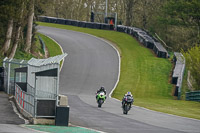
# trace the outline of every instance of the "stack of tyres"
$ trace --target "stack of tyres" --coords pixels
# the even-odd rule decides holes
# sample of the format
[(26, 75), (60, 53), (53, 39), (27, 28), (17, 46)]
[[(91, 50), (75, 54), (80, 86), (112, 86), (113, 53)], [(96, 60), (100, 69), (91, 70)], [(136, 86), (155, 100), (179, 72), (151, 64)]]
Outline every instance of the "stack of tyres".
[(102, 24), (101, 27), (101, 29), (108, 30), (110, 30), (110, 25), (108, 24)]
[(101, 29), (101, 23), (93, 23), (94, 27), (94, 29)]
[(167, 55), (168, 53), (164, 47), (158, 42), (154, 42), (154, 46), (153, 51), (156, 53), (157, 57), (166, 58), (167, 58)]
[(76, 26), (78, 26), (78, 22), (80, 21), (72, 20), (71, 21), (71, 25)]
[(82, 27), (81, 26), (82, 21), (78, 21), (78, 27)]
[(154, 41), (150, 36), (146, 36), (145, 39), (145, 46), (148, 48), (153, 49), (154, 45)]
[(86, 28), (94, 28), (94, 24), (91, 22), (86, 22), (85, 25), (86, 23)]
[(43, 22), (45, 22), (46, 16), (39, 16), (38, 19), (38, 21)]
[(138, 32), (143, 30), (139, 29), (140, 28), (132, 28), (132, 33), (133, 37), (136, 37)]
[(58, 18), (57, 21), (58, 24), (65, 24), (65, 21), (67, 20), (60, 18)]
[(140, 30), (138, 30), (135, 35), (135, 36), (139, 41), (139, 37), (142, 36), (146, 35), (148, 34), (144, 31)]
[(153, 49), (154, 45), (154, 41), (150, 36), (146, 35), (139, 35), (139, 39), (138, 39), (144, 46), (148, 48)]
[(53, 17), (47, 17), (49, 23), (57, 23), (57, 18)]
[(123, 32), (123, 25), (117, 25), (117, 31), (119, 32)]
[(131, 30), (131, 27), (127, 27), (127, 34), (130, 34)]
[(80, 21), (79, 23), (79, 27), (84, 27), (85, 29), (86, 25), (86, 22), (84, 21)]
[(110, 25), (110, 30), (114, 30), (114, 25)]
[(65, 22), (66, 25), (71, 25), (71, 20), (70, 19), (66, 19)]
[(71, 25), (74, 26), (75, 26), (76, 21), (75, 20), (71, 20)]

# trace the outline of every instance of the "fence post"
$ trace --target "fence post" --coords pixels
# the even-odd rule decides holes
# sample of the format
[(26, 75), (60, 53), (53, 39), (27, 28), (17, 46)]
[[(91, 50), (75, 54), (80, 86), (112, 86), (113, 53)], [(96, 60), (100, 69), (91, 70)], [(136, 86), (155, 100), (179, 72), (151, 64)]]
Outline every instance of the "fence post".
[(37, 109), (36, 111), (37, 107), (36, 108), (37, 104), (36, 106), (37, 103), (36, 94), (37, 93), (36, 90), (36, 81), (37, 79), (35, 74), (35, 85), (34, 98), (34, 116), (36, 119), (36, 113)]
[(7, 77), (8, 75), (7, 79), (8, 77), (7, 82), (7, 94), (9, 94), (9, 92), (10, 88), (9, 90), (10, 84), (10, 64), (11, 66), (10, 61), (13, 59), (10, 59), (8, 65), (8, 72)]
[(56, 83), (57, 81), (56, 88), (56, 106), (58, 106), (58, 99), (59, 89), (58, 91), (59, 87), (59, 83), (60, 71), (60, 64), (56, 64), (58, 65), (57, 74), (58, 75), (57, 78)]
[[(21, 71), (19, 74), (19, 82), (21, 82)], [(23, 60), (19, 63), (22, 64), (24, 60)], [(22, 66), (23, 65), (20, 65), (20, 69)]]

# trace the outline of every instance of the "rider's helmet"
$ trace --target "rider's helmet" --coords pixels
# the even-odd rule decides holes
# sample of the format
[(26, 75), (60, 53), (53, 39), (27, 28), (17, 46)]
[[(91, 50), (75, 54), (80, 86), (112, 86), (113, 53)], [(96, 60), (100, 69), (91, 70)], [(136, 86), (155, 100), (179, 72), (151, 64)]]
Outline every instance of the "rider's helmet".
[(126, 92), (128, 93), (126, 94), (131, 96), (132, 95), (131, 92)]
[(103, 85), (100, 89), (102, 91), (106, 90), (105, 89)]

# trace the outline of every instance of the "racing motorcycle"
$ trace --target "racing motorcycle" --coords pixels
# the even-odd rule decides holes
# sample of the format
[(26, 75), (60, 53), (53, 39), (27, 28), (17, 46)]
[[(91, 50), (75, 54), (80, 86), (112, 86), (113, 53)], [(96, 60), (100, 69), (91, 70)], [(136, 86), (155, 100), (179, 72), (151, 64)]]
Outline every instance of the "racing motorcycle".
[(101, 107), (104, 102), (106, 98), (106, 96), (104, 92), (100, 92), (96, 94), (96, 98), (98, 105), (99, 109)]
[(122, 108), (123, 110), (123, 114), (128, 114), (128, 112), (131, 108), (131, 105), (133, 101), (133, 98), (131, 96), (127, 96), (127, 98), (126, 96), (123, 102)]

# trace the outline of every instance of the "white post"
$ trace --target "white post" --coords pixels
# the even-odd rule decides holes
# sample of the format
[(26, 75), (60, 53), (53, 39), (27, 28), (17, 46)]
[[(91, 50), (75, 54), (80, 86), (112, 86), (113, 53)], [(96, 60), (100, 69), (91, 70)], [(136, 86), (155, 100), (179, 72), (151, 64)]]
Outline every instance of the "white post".
[(107, 17), (107, 12), (108, 0), (106, 0), (106, 6), (105, 17)]
[[(7, 77), (5, 77), (9, 75), (5, 74), (6, 70), (5, 71), (6, 67), (6, 62), (4, 62), (8, 59), (7, 58), (6, 56), (3, 61), (4, 73), (3, 77), (4, 75), (4, 80), (5, 82)], [(6, 88), (6, 83), (4, 83), (4, 89)], [(4, 91), (5, 91), (6, 90), (4, 90)]]
[(59, 98), (59, 83), (60, 69), (60, 64), (56, 64), (58, 65), (57, 69), (58, 67), (57, 72), (57, 78), (56, 76), (57, 80), (55, 81), (57, 81), (56, 88), (57, 89), (56, 92), (56, 106), (58, 106)]
[[(19, 82), (23, 81), (21, 79), (21, 71), (19, 74)], [(23, 59), (20, 63), (20, 69), (22, 67), (21, 63), (22, 64), (24, 60)]]
[(3, 66), (5, 69), (5, 61), (9, 58), (5, 57), (3, 61)]
[(11, 58), (8, 62), (8, 76), (7, 74), (8, 77), (7, 84), (8, 82), (7, 87), (7, 94), (9, 94), (9, 92), (10, 88), (9, 90), (10, 82), (10, 61), (12, 60)]
[(34, 99), (34, 118), (36, 118), (37, 114), (37, 99), (36, 94), (37, 94), (36, 90), (37, 89), (36, 86), (37, 79), (35, 74), (35, 86)]
[(115, 14), (115, 30), (118, 30), (116, 29), (117, 27), (117, 11)]

